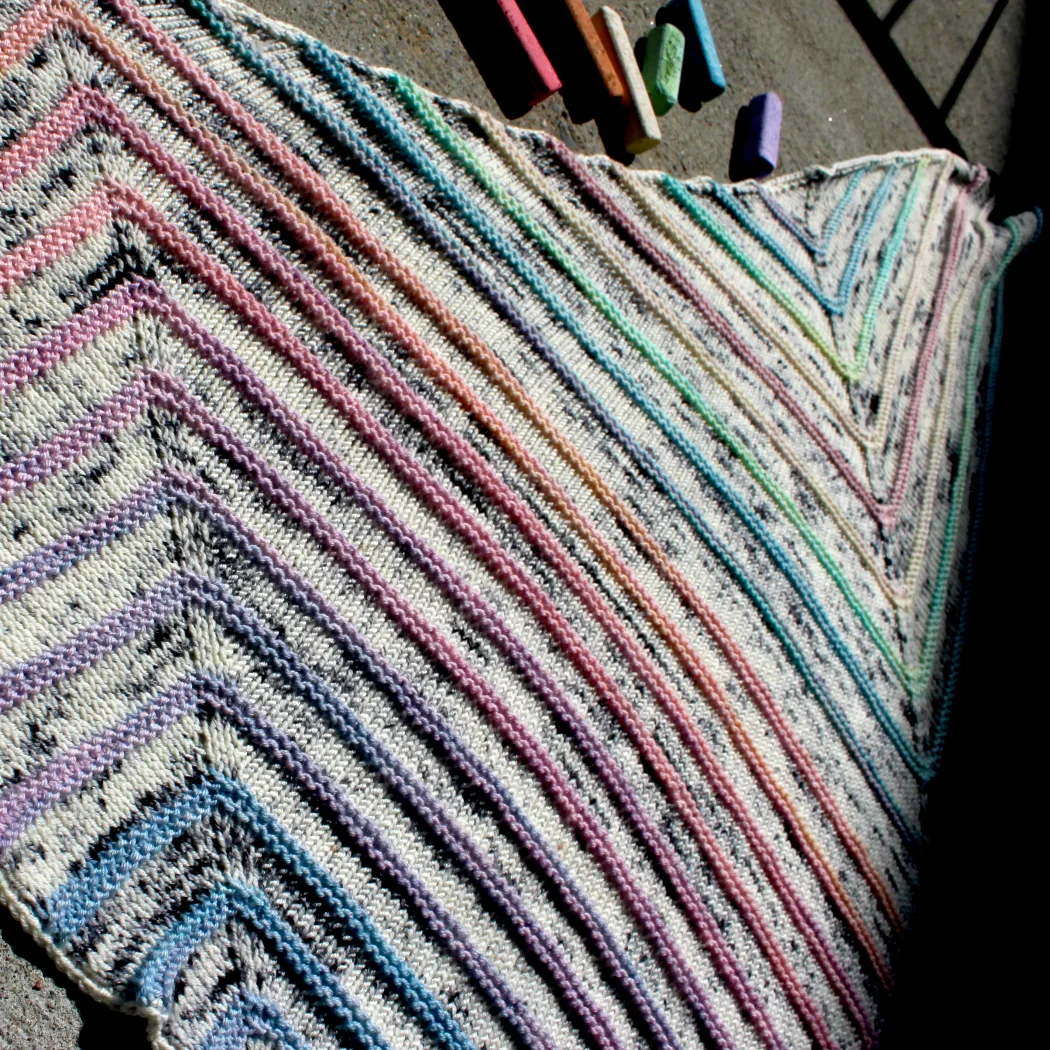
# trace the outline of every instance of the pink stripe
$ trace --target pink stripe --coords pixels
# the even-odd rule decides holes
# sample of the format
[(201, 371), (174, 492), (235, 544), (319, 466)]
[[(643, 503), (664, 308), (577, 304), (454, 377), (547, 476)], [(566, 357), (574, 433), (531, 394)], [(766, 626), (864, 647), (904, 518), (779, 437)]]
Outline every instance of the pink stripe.
[[(535, 516), (466, 442), (450, 432), (438, 415), (406, 386), (389, 364), (379, 358), (299, 271), (290, 266), (209, 189), (193, 185), (197, 179), (183, 168), (174, 172), (171, 180), (191, 196), (198, 187), (207, 207), (219, 216), (228, 233), (258, 256), (266, 268), (292, 290), (321, 327), (333, 332), (366, 372), (372, 382), (421, 425), (428, 438), (445, 449), (476, 478), (488, 498), (503, 509), (537, 548), (555, 565), (665, 705), (701, 767), (738, 823), (808, 947), (864, 1033), (869, 1024), (840, 963), (834, 958), (824, 937), (784, 874), (778, 860), (682, 704), (576, 566), (555, 543)], [(831, 1038), (822, 1018), (816, 1012), (738, 874), (733, 870), (676, 770), (593, 654), (585, 652), (592, 680), (660, 778), (729, 895), (747, 921), (790, 997), (814, 1033)], [(259, 333), (279, 346), (291, 336), (247, 291), (128, 187), (108, 186), (116, 213), (141, 225), (163, 249), (193, 269)], [(298, 343), (304, 373), (344, 414), (353, 407), (317, 371), (316, 360)], [(143, 151), (152, 162), (164, 161), (155, 146), (142, 141)], [(451, 507), (441, 509), (453, 527), (463, 531)], [(53, 250), (45, 235), (37, 239), (44, 255)], [(64, 455), (60, 447), (45, 454)], [(129, 138), (143, 140), (141, 133)]]
[(79, 243), (104, 229), (111, 218), (111, 210), (105, 190), (95, 193), (87, 200), (63, 216), (52, 226), (5, 254), (0, 262), (0, 292), (6, 293), (45, 266), (69, 254)]
[[(889, 984), (889, 971), (852, 900), (804, 825), (789, 796), (775, 781), (762, 756), (754, 746), (724, 691), (682, 634), (639, 585), (622, 559), (601, 537), (539, 463), (447, 365), (430, 352), (412, 329), (351, 269), (330, 240), (271, 188), (259, 182), (228, 148), (192, 121), (185, 111), (129, 59), (118, 52), (78, 15), (77, 26), (131, 82), (148, 94), (219, 166), (267, 207), (281, 215), (291, 231), (314, 252), (336, 284), (409, 350), (428, 374), (457, 397), (494, 432), (508, 452), (560, 512), (572, 522), (654, 624), (727, 725), (733, 739), (775, 809), (793, 831), (804, 856), (831, 901), (867, 953), (885, 986)], [(861, 843), (843, 817), (808, 755), (799, 745), (772, 698), (720, 622), (663, 555), (641, 525), (627, 511), (626, 524), (722, 648), (747, 689), (770, 722), (789, 756), (797, 763), (844, 844), (893, 923), (901, 925), (896, 907)], [(240, 126), (259, 149), (277, 157), (278, 166), (335, 216), (354, 243), (379, 261), (402, 287), (428, 308), (434, 305), (411, 273), (360, 226), (328, 185), (207, 77), (132, 6), (124, 14), (151, 43), (226, 114)], [(435, 305), (440, 321), (453, 327), (459, 336), (471, 334), (439, 304)], [(680, 706), (678, 717), (689, 733), (698, 733), (687, 708)], [(108, 101), (96, 94), (90, 103), (104, 121)], [(540, 430), (549, 438), (554, 427), (541, 415)], [(614, 512), (623, 517), (625, 509), (609, 493)], [(674, 695), (663, 678), (664, 697)]]

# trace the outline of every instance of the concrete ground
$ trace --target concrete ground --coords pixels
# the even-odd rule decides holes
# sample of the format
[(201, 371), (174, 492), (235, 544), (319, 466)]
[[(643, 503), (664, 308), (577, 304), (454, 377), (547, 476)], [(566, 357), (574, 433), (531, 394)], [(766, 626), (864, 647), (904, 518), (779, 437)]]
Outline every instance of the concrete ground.
[[(774, 89), (785, 102), (780, 164), (782, 171), (869, 154), (923, 146), (927, 141), (836, 0), (707, 0), (705, 6), (730, 88), (694, 115), (677, 108), (661, 120), (665, 142), (636, 162), (680, 174), (726, 178), (736, 111), (756, 94)], [(330, 45), (371, 63), (399, 69), (437, 93), (473, 102), (498, 113), (497, 106), (436, 0), (411, 0), (398, 4), (378, 0), (248, 0), (264, 13), (301, 27)], [(970, 158), (999, 171), (1005, 156), (1023, 27), (1024, 0), (1010, 0), (948, 121)], [(894, 40), (935, 101), (941, 102), (995, 4), (993, 0), (914, 0), (893, 28)], [(595, 125), (573, 126), (557, 95), (515, 123), (552, 132), (585, 152), (602, 151)], [(612, 0), (633, 40), (646, 33), (662, 0)], [(879, 15), (892, 8), (892, 0), (870, 0)], [(589, 10), (597, 10), (603, 0), (584, 0)]]
[[(730, 87), (725, 94), (695, 114), (675, 110), (662, 121), (665, 142), (638, 162), (684, 175), (726, 177), (736, 111), (756, 93), (775, 89), (785, 102), (780, 171), (926, 144), (923, 133), (835, 0), (706, 0), (706, 8)], [(438, 93), (467, 100), (495, 111), (495, 103), (435, 0), (251, 0), (264, 13), (293, 24), (373, 64), (396, 67)], [(116, 1016), (75, 989), (9, 915), (0, 908), (0, 1050), (144, 1050), (145, 1026), (139, 1019)], [(971, 159), (1001, 171), (1007, 149), (1024, 25), (1024, 0), (1010, 0), (947, 121)], [(994, 0), (914, 0), (894, 27), (893, 37), (909, 65), (937, 103), (948, 90), (994, 4)], [(581, 150), (594, 153), (602, 148), (593, 125), (573, 126), (556, 96), (516, 123), (550, 131)], [(614, 0), (633, 40), (647, 31), (660, 0)], [(893, 0), (870, 0), (880, 17), (893, 7)], [(593, 11), (601, 0), (584, 0)]]

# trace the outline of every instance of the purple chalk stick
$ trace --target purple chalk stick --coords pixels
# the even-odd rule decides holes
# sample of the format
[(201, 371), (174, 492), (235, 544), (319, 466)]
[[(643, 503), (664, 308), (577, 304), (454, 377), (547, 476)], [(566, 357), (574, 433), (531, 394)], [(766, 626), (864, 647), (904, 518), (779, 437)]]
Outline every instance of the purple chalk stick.
[(770, 174), (777, 166), (783, 108), (782, 101), (776, 93), (770, 92), (753, 97), (747, 108), (746, 127), (739, 159), (741, 178), (760, 178)]

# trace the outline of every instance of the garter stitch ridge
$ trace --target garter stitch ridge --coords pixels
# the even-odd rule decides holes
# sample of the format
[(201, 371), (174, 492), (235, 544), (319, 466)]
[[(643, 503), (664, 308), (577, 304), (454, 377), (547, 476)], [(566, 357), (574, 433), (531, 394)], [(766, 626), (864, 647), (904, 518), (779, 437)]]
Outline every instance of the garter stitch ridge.
[(1040, 225), (1033, 214), (991, 224), (988, 173), (939, 150), (875, 157), (737, 187), (629, 170), (425, 92), (402, 75), (366, 66), (230, 0), (5, 0), (0, 14), (0, 898), (76, 982), (108, 1004), (147, 1016), (157, 1047), (237, 1050), (258, 1041), (287, 1048), (660, 1050), (875, 1047), (917, 888), (924, 801), (949, 729), (1002, 320), (1003, 273)]

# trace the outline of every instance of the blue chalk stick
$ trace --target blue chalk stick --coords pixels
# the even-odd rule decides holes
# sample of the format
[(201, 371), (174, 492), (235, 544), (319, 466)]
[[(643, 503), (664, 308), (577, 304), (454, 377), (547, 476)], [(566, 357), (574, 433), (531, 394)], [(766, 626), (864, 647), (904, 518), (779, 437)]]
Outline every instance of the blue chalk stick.
[(688, 109), (696, 111), (702, 103), (715, 98), (726, 90), (727, 84), (703, 5), (701, 0), (671, 0), (656, 13), (656, 24), (672, 24), (681, 30), (686, 38), (686, 49), (682, 80), (679, 96), (679, 103)]

